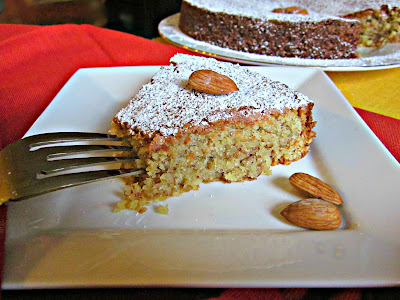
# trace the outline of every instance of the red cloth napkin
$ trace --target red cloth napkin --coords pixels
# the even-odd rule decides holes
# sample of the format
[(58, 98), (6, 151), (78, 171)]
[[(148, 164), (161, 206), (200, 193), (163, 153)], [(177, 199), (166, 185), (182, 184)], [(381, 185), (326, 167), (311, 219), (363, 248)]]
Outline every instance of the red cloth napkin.
[(170, 46), (150, 41), (130, 34), (84, 25), (29, 26), (25, 25), (0, 25), (0, 114), (1, 118), (0, 127), (0, 148), (5, 146), (19, 138), (24, 134), (47, 106), (61, 88), (79, 68), (90, 67), (118, 66), (131, 65), (157, 65), (168, 64), (169, 58), (176, 53), (186, 51)]
[(380, 140), (397, 160), (400, 164), (400, 120), (378, 114), (364, 110), (356, 108), (356, 110), (363, 119)]
[[(21, 138), (71, 76), (80, 68), (91, 67), (146, 65), (159, 65), (168, 64), (169, 58), (178, 52), (189, 53), (181, 49), (124, 33), (87, 25), (66, 25), (44, 26), (12, 25), (2, 24), (0, 30), (0, 149), (19, 138)], [(357, 110), (363, 118), (397, 159), (400, 161), (400, 121), (365, 111)], [(288, 289), (284, 290), (268, 289), (255, 290), (241, 289), (228, 289), (216, 299), (273, 299), (276, 295), (280, 299), (300, 299), (308, 293), (306, 289)], [(360, 295), (359, 289), (348, 289), (343, 292), (347, 299), (358, 299)], [(0, 240), (4, 241), (6, 209), (3, 207), (1, 211), (3, 222), (0, 226)], [(3, 256), (3, 243), (0, 245), (0, 263), (2, 268)]]

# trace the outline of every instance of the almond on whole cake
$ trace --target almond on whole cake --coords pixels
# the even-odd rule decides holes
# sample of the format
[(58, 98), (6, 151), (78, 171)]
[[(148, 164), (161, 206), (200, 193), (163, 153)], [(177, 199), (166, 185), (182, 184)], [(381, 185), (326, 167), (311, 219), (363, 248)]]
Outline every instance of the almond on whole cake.
[[(147, 170), (144, 174), (126, 179), (128, 187), (125, 193), (125, 199), (119, 202), (115, 210), (128, 209), (144, 212), (149, 204), (199, 188), (199, 183), (216, 181), (233, 182), (256, 179), (261, 174), (271, 174), (270, 167), (277, 164), (289, 164), (305, 156), (308, 152), (315, 134), (312, 130), (315, 124), (312, 117), (313, 102), (304, 95), (291, 89), (282, 83), (271, 80), (244, 67), (215, 59), (178, 54), (171, 58), (169, 66), (162, 67), (153, 77), (150, 82), (143, 86), (126, 107), (119, 111), (113, 120), (111, 132), (125, 138), (137, 154), (137, 167)], [(195, 89), (188, 81), (194, 71), (213, 71), (233, 81), (238, 90), (227, 94), (217, 95)]]
[(240, 51), (274, 56), (327, 59), (355, 58), (359, 56), (358, 47), (381, 47), (387, 43), (400, 41), (400, 0), (337, 0), (333, 1), (319, 0), (208, 0), (183, 0), (180, 14), (179, 27), (183, 33), (195, 39), (222, 47)]

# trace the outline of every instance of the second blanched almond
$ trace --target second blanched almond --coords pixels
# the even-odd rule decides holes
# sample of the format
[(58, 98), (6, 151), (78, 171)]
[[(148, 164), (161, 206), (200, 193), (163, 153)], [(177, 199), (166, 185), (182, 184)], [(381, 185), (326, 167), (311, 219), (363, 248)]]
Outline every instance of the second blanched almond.
[(329, 185), (317, 178), (311, 175), (304, 173), (295, 173), (289, 178), (289, 182), (295, 187), (312, 195), (313, 197), (325, 200), (337, 205), (343, 204), (343, 201), (341, 197), (338, 192)]
[(211, 94), (219, 94), (217, 95), (225, 94), (229, 94), (239, 90), (237, 86), (233, 80), (227, 76), (221, 74), (211, 70), (202, 69), (194, 72), (190, 75), (189, 79), (189, 83), (195, 90), (206, 93)]

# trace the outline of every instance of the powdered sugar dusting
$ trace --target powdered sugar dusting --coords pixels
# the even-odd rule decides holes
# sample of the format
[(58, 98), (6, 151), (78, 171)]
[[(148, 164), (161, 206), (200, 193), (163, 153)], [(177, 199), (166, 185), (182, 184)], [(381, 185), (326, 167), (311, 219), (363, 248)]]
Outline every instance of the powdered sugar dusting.
[[(378, 9), (381, 5), (398, 6), (398, 0), (337, 0), (333, 1), (319, 0), (261, 0), (184, 0), (194, 6), (206, 9), (213, 12), (218, 12), (255, 18), (262, 20), (295, 21), (309, 21), (314, 22), (330, 19), (339, 19), (343, 21), (349, 21), (351, 20), (340, 18), (347, 14), (368, 9)], [(291, 6), (298, 6), (307, 9), (309, 15), (293, 14), (288, 14), (272, 13), (273, 9), (278, 8), (285, 8)]]
[[(120, 111), (116, 117), (123, 124), (129, 125), (131, 133), (140, 132), (152, 136), (157, 132), (164, 136), (174, 135), (185, 126), (189, 128), (193, 126), (206, 125), (219, 120), (227, 120), (234, 116), (233, 110), (246, 117), (254, 113), (267, 114), (269, 110), (275, 110), (282, 111), (286, 108), (297, 108), (311, 102), (306, 96), (292, 90), (282, 83), (272, 81), (265, 77), (244, 67), (225, 62), (220, 62), (214, 59), (181, 54), (177, 54), (170, 61), (176, 65), (165, 66), (153, 76), (152, 81), (144, 86), (125, 108)], [(227, 76), (233, 80), (240, 90), (227, 95), (212, 95), (193, 91), (188, 84), (188, 79), (191, 73), (201, 69), (208, 69)]]

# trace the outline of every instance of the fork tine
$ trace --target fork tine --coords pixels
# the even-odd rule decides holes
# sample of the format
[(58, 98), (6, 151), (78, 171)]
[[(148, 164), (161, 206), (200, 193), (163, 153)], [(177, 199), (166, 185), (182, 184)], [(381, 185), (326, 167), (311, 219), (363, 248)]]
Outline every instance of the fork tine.
[[(117, 141), (123, 145), (122, 139), (112, 135), (97, 133), (78, 133), (64, 132), (36, 135), (19, 140), (5, 147), (0, 153), (0, 204), (10, 200), (24, 199), (66, 187), (127, 174), (132, 176), (145, 173), (143, 166), (139, 166), (136, 155), (129, 146), (104, 145), (104, 141)], [(70, 142), (92, 141), (93, 140), (100, 141), (96, 144), (60, 146), (56, 145), (48, 146), (54, 143), (61, 144), (65, 141)], [(32, 145), (36, 145), (39, 149), (30, 149)]]
[(132, 168), (131, 163), (128, 168), (123, 165), (130, 162), (134, 162), (137, 158), (133, 157), (118, 157), (120, 158), (112, 157), (91, 157), (89, 158), (82, 158), (68, 159), (56, 160), (48, 162), (45, 168), (49, 169), (40, 169), (41, 174), (46, 175), (50, 175), (61, 172), (65, 171), (69, 171), (81, 168), (98, 166), (101, 165), (112, 167), (112, 164), (115, 164), (114, 169), (125, 169)]
[[(75, 145), (71, 146), (61, 146), (49, 147), (41, 148), (34, 151), (40, 153), (40, 155), (48, 158), (46, 159), (61, 158), (67, 156), (84, 154), (86, 156), (95, 156), (100, 157), (100, 154), (115, 154), (113, 157), (126, 157), (130, 154), (134, 155), (131, 147), (124, 146), (104, 145)], [(105, 156), (111, 156), (107, 155)]]
[(146, 172), (143, 170), (136, 170), (105, 170), (99, 171), (68, 174), (60, 176), (46, 178), (40, 180), (34, 185), (24, 187), (24, 196), (16, 198), (11, 200), (17, 201), (25, 199), (31, 197), (66, 188), (96, 181), (101, 180), (110, 179), (110, 177), (121, 176), (140, 175)]
[(27, 137), (22, 140), (29, 142), (31, 147), (63, 142), (86, 141), (94, 140), (105, 141), (122, 141), (122, 139), (116, 136), (108, 134), (102, 133), (96, 133), (74, 132), (58, 132), (54, 133), (45, 133)]

